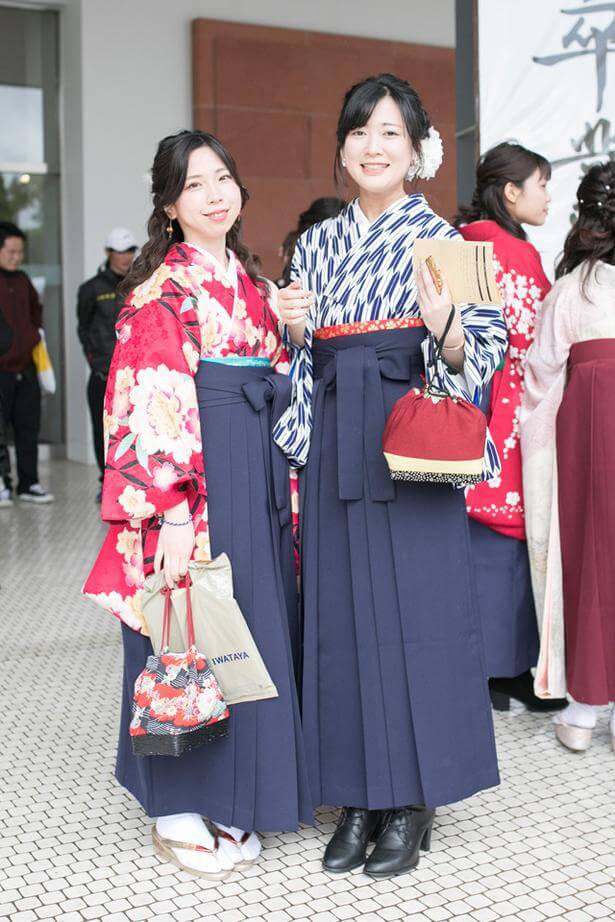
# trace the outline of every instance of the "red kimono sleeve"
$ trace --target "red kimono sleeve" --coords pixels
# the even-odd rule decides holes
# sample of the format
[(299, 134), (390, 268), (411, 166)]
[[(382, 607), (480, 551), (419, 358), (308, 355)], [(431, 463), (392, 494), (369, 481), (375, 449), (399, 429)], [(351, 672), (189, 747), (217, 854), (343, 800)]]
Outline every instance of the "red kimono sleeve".
[(199, 415), (194, 378), (200, 357), (200, 339), (199, 326), (192, 300), (174, 293), (172, 297), (162, 297), (137, 309), (127, 309), (118, 324), (118, 341), (114, 354), (105, 397), (104, 421), (106, 456), (102, 504), (102, 518), (109, 522), (147, 519), (187, 498), (191, 509), (205, 491)]

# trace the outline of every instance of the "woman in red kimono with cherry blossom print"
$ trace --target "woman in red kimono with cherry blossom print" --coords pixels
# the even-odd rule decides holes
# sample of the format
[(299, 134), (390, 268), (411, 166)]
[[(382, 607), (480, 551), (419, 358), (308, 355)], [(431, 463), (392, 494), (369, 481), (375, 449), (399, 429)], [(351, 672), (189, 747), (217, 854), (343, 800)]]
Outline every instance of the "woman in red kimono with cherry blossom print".
[[(261, 849), (255, 829), (290, 830), (313, 820), (296, 693), (291, 635), (296, 624), (291, 586), (296, 589), (292, 542), (291, 503), (287, 461), (270, 436), (272, 427), (291, 400), (287, 358), (269, 302), (272, 289), (258, 274), (256, 262), (239, 238), (240, 212), (248, 197), (231, 155), (215, 137), (200, 131), (184, 131), (161, 140), (152, 168), (153, 211), (148, 224), (149, 239), (124, 284), (126, 297), (117, 325), (117, 339), (103, 412), (107, 452), (101, 513), (110, 530), (83, 591), (121, 620), (124, 651), (124, 687), (116, 776), (156, 822), (151, 834), (158, 854), (192, 874), (222, 880), (236, 867), (255, 861)], [(141, 593), (146, 574), (163, 569), (168, 587), (186, 574), (189, 560), (207, 560), (224, 552), (230, 558), (236, 597), (278, 691), (278, 698), (233, 705), (228, 738), (175, 757), (133, 755), (128, 737), (134, 684), (152, 650), (141, 611)]]
[(533, 338), (536, 315), (550, 287), (537, 250), (528, 240), (523, 225), (540, 226), (546, 221), (550, 197), (546, 187), (552, 171), (547, 159), (517, 144), (505, 142), (489, 150), (478, 163), (477, 182), (471, 206), (461, 209), (456, 225), (467, 241), (489, 241), (493, 243), (496, 278), (501, 290), (509, 340), (508, 350), (483, 403), (502, 466), (501, 475), (467, 489), (467, 504), (491, 697), (494, 708), (508, 711), (511, 696), (523, 702), (531, 711), (556, 710), (566, 705), (563, 700), (541, 700), (534, 695), (531, 668), (537, 664), (539, 642), (525, 533), (519, 424), (525, 357)]

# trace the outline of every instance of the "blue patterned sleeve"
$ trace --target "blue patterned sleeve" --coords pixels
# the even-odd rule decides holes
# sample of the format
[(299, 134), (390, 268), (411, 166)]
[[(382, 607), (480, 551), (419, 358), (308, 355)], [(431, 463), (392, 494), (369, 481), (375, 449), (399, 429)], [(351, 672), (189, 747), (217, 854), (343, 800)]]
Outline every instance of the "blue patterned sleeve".
[[(508, 343), (507, 328), (501, 308), (495, 305), (478, 305), (469, 303), (456, 305), (460, 311), (464, 335), (464, 365), (461, 372), (456, 373), (443, 362), (438, 362), (437, 371), (447, 392), (471, 400), (476, 406), (480, 405), (483, 392), (504, 357)], [(485, 451), (483, 479), (487, 480), (497, 475), (501, 467), (497, 451), (491, 437), (488, 432)], [(428, 380), (432, 381), (437, 370), (429, 365), (433, 347), (433, 336), (424, 341), (423, 350)], [(442, 228), (436, 236), (443, 236), (450, 239), (461, 239), (459, 232), (443, 221)]]
[[(286, 455), (292, 467), (300, 467), (306, 464), (309, 451), (312, 425), (312, 399), (313, 379), (312, 346), (314, 323), (313, 317), (309, 316), (306, 323), (304, 346), (298, 347), (293, 343), (287, 326), (282, 324), (282, 335), (291, 359), (290, 375), (293, 383), (293, 394), (290, 406), (280, 418), (273, 432), (274, 440)], [(304, 288), (310, 289), (309, 275), (306, 269), (306, 259), (301, 237), (297, 242), (291, 265), (291, 280), (300, 282)]]
[[(438, 371), (447, 392), (469, 399), (476, 405), (480, 405), (483, 389), (489, 382), (505, 354), (508, 342), (506, 326), (501, 308), (494, 305), (465, 304), (460, 306), (465, 341), (464, 354), (464, 365), (462, 371), (456, 374), (443, 362), (438, 362)], [(501, 466), (494, 443), (488, 433), (484, 463), (484, 479), (490, 479), (498, 474)], [(428, 365), (429, 357), (429, 340), (425, 340), (424, 353), (429, 380), (433, 378), (435, 370)]]

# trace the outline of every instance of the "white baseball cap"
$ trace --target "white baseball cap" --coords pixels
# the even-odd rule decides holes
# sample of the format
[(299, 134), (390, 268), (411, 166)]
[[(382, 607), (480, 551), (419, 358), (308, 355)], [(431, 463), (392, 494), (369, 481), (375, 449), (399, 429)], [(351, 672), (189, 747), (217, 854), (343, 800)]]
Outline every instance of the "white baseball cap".
[(123, 252), (132, 249), (136, 249), (138, 245), (134, 234), (128, 229), (120, 227), (116, 227), (110, 231), (105, 244), (106, 248), (112, 250), (119, 252)]

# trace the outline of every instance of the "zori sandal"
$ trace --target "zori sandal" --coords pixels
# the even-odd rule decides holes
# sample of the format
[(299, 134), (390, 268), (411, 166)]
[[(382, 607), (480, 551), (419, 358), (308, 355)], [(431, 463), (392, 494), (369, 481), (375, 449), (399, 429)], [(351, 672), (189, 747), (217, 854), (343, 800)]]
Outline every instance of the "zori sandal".
[[(155, 851), (163, 859), (191, 875), (211, 880), (226, 880), (233, 871), (223, 869), (218, 860), (218, 849), (219, 845), (218, 834), (214, 834), (214, 847), (210, 848), (201, 845), (164, 838), (159, 834), (154, 826), (152, 830), (152, 839)], [(176, 850), (208, 854), (212, 856), (212, 869), (208, 870), (193, 867), (181, 860)]]
[[(244, 832), (240, 839), (236, 839), (232, 834), (214, 825), (215, 834), (220, 840), (220, 847), (224, 852), (233, 862), (236, 869), (246, 868), (254, 864), (260, 856), (261, 849), (260, 842), (255, 832)], [(254, 853), (254, 846), (258, 846), (258, 851), (250, 857), (250, 852)]]

